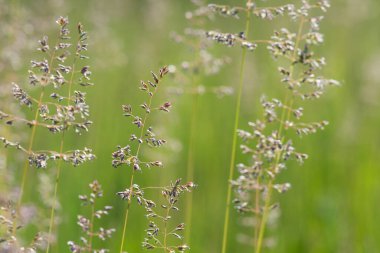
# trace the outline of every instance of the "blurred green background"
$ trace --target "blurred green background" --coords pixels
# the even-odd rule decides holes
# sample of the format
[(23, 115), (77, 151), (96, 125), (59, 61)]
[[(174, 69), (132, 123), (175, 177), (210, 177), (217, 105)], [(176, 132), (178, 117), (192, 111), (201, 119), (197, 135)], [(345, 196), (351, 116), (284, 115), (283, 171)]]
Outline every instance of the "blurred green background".
[[(269, 233), (278, 241), (273, 249), (266, 251), (279, 253), (286, 252), (380, 252), (380, 167), (377, 158), (380, 153), (379, 115), (380, 95), (380, 14), (380, 2), (376, 0), (334, 0), (322, 23), (322, 31), (325, 35), (325, 43), (317, 53), (326, 57), (328, 63), (324, 71), (325, 76), (339, 80), (343, 85), (338, 88), (331, 88), (323, 98), (304, 107), (306, 119), (331, 121), (326, 130), (294, 141), (296, 147), (310, 155), (304, 166), (291, 163), (280, 179), (292, 183), (292, 189), (278, 199), (282, 208), (276, 229)], [(97, 156), (96, 160), (78, 168), (64, 167), (59, 188), (61, 208), (58, 212), (61, 220), (58, 233), (58, 243), (53, 252), (68, 252), (67, 240), (79, 240), (80, 230), (76, 223), (77, 214), (86, 212), (86, 208), (81, 207), (77, 195), (88, 192), (88, 184), (96, 178), (103, 185), (104, 197), (100, 204), (115, 206), (110, 216), (102, 220), (101, 226), (117, 228), (117, 232), (107, 245), (112, 252), (118, 252), (126, 204), (114, 194), (129, 186), (130, 169), (126, 167), (112, 168), (111, 155), (118, 145), (126, 145), (134, 128), (122, 114), (121, 104), (141, 104), (141, 97), (138, 89), (139, 81), (149, 79), (151, 70), (156, 71), (163, 65), (179, 65), (184, 61), (191, 61), (195, 54), (184, 45), (175, 43), (170, 37), (171, 32), (181, 33), (190, 25), (185, 16), (185, 12), (196, 8), (190, 1), (178, 0), (40, 1), (4, 1), (0, 2), (0, 11), (10, 13), (1, 17), (11, 28), (1, 33), (1, 81), (3, 93), (10, 82), (15, 81), (26, 84), (29, 63), (36, 55), (37, 40), (44, 34), (56, 34), (54, 22), (58, 16), (69, 16), (73, 28), (79, 20), (85, 25), (90, 37), (89, 56), (95, 86), (86, 90), (91, 111), (91, 119), (94, 123), (89, 132), (79, 137), (73, 134), (67, 134), (64, 147), (75, 148), (91, 147)], [(219, 98), (214, 94), (206, 93), (199, 97), (194, 145), (195, 181), (199, 186), (193, 193), (193, 219), (190, 242), (192, 252), (220, 252), (223, 228), (224, 210), (233, 127), (235, 95)], [(176, 95), (163, 92), (160, 99), (173, 101), (173, 108), (170, 114), (155, 118), (154, 128), (168, 141), (168, 145), (158, 152), (145, 150), (146, 156), (159, 156), (166, 166), (158, 169), (145, 170), (136, 180), (142, 185), (166, 184), (178, 177), (185, 178), (191, 121), (192, 94)], [(283, 94), (276, 65), (262, 46), (254, 53), (248, 53), (240, 125), (243, 129), (260, 114), (259, 98), (261, 94)], [(199, 77), (198, 84), (206, 87), (237, 86), (241, 49), (214, 45), (211, 50), (216, 57), (228, 56), (232, 61), (215, 75)], [(143, 208), (133, 203), (127, 233), (127, 252), (140, 252), (146, 224)], [(251, 247), (238, 242), (241, 229), (242, 217), (232, 210), (228, 252), (253, 252)], [(244, 30), (244, 15), (239, 20), (217, 16), (202, 28), (235, 33)], [(273, 30), (284, 25), (279, 22), (266, 22), (253, 20), (251, 33), (254, 37), (270, 35)], [(51, 172), (31, 169), (26, 202), (40, 202), (37, 174)], [(44, 130), (38, 130), (36, 147), (59, 147), (59, 142)], [(185, 86), (178, 79), (168, 79), (165, 83), (168, 87)], [(7, 56), (11, 45), (15, 46), (21, 43), (17, 56)], [(206, 3), (224, 3), (244, 5), (245, 1), (224, 1)], [(281, 4), (289, 1), (264, 1), (262, 5)], [(23, 41), (6, 34), (24, 34)], [(238, 152), (237, 162), (245, 160)], [(16, 175), (22, 170), (14, 166)], [(30, 130), (21, 129), (26, 136)]]

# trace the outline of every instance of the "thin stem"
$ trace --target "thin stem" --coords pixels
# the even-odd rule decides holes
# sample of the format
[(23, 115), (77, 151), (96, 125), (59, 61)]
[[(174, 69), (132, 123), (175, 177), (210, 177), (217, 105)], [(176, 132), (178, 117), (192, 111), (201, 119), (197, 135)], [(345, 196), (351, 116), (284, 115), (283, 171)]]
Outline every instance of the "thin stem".
[(257, 177), (257, 186), (255, 192), (255, 208), (256, 218), (254, 236), (254, 244), (256, 244), (258, 240), (259, 229), (260, 225), (260, 221), (258, 213), (259, 215), (260, 213), (260, 185), (261, 171), (259, 171), (259, 173)]
[[(194, 177), (194, 161), (195, 141), (197, 122), (198, 105), (199, 101), (199, 94), (195, 92), (192, 96), (192, 103), (190, 129), (189, 144), (187, 160), (187, 175), (186, 177), (188, 182), (193, 181)], [(185, 238), (187, 239), (187, 243), (190, 243), (191, 226), (192, 218), (192, 209), (193, 198), (192, 194), (188, 194), (186, 201), (185, 207), (186, 213), (186, 217), (185, 219), (187, 227), (185, 233)], [(193, 72), (192, 83), (192, 87), (197, 86), (197, 79), (195, 78)]]
[[(20, 209), (24, 192), (25, 187), (28, 173), (29, 169), (29, 162), (27, 159), (24, 164), (22, 177), (21, 184), (20, 193), (17, 204), (16, 208), (16, 212), (18, 213)], [(32, 151), (33, 146), (36, 133), (37, 125), (32, 125), (32, 131), (28, 147), (27, 152), (29, 155)], [(37, 122), (39, 112), (38, 109), (41, 105), (43, 100), (44, 94), (44, 86), (42, 86), (42, 89), (39, 98), (36, 111), (35, 112), (34, 118), (34, 122)], [(16, 233), (17, 223), (18, 222), (14, 221), (13, 231), (13, 235), (14, 237)], [(56, 51), (54, 51), (50, 59), (49, 67), (52, 63), (54, 58), (55, 52)], [(50, 74), (50, 69), (52, 68), (49, 68), (49, 73), (46, 75)]]
[[(126, 229), (128, 221), (129, 210), (130, 208), (131, 200), (131, 196), (128, 200), (127, 207), (126, 209), (124, 222), (123, 229), (121, 244), (120, 249), (120, 253), (124, 252), (123, 251), (125, 239)], [(130, 182), (130, 194), (132, 190), (132, 188), (134, 178), (134, 174), (135, 170), (133, 169)]]
[[(54, 189), (53, 203), (52, 204), (50, 218), (48, 237), (47, 244), (46, 253), (48, 253), (50, 249), (50, 244), (51, 240), (50, 239), (52, 232), (54, 224), (55, 211), (56, 207), (58, 193), (58, 189), (60, 178), (62, 163), (63, 158), (62, 160), (61, 158), (58, 164), (56, 177)], [(72, 86), (74, 79), (76, 63), (77, 57), (75, 57), (73, 61), (72, 70), (70, 80), (68, 84), (68, 98), (72, 98), (71, 97), (71, 92)], [(65, 131), (62, 132), (60, 147), (60, 154), (62, 155), (63, 152), (64, 142)], [(69, 99), (67, 105), (70, 106), (70, 102), (71, 100)]]
[[(57, 126), (59, 125), (55, 125), (43, 123), (36, 120), (30, 121), (32, 120), (25, 119), (18, 116), (12, 115), (8, 115), (7, 118), (8, 121), (17, 121), (25, 123), (29, 126), (38, 126), (42, 127), (49, 128), (53, 126)], [(73, 126), (81, 124), (81, 122), (69, 121), (67, 121), (65, 122), (66, 126)], [(46, 104), (48, 104), (47, 102)]]
[[(21, 186), (20, 193), (16, 210), (18, 211), (21, 205), (24, 190), (26, 182), (26, 180), (29, 168), (29, 162), (30, 161), (26, 160), (24, 166)], [(48, 81), (45, 81), (44, 85), (43, 86), (42, 84), (42, 88), (38, 102), (36, 111), (34, 117), (34, 122), (37, 122), (39, 112), (38, 109), (41, 105), (43, 100), (44, 94), (44, 86), (45, 84), (46, 85)], [(31, 153), (33, 146), (36, 130), (37, 126), (36, 125), (32, 125), (32, 131), (31, 136), (28, 147), (28, 153)], [(49, 63), (49, 71), (46, 75), (45, 77), (49, 76), (49, 75), (51, 71), (52, 65), (56, 51), (54, 50), (52, 54), (51, 55)], [(44, 80), (49, 80), (48, 78), (44, 78)], [(15, 233), (15, 230), (12, 232)]]
[[(259, 234), (261, 230), (261, 225), (262, 223), (259, 216), (260, 212), (259, 213), (260, 203), (260, 191), (259, 187), (256, 189), (255, 200), (255, 210), (257, 215), (256, 228), (255, 226), (254, 244), (255, 245), (254, 249), (256, 253), (256, 251), (259, 246), (260, 248), (262, 243), (259, 243)], [(284, 106), (281, 115), (280, 125), (279, 132), (279, 136), (281, 136), (282, 126), (282, 125), (284, 121), (286, 110)], [(289, 93), (287, 92), (284, 105), (285, 104), (287, 104), (289, 99)], [(262, 173), (262, 171), (260, 171), (258, 177), (257, 185), (258, 184), (259, 185), (259, 181), (261, 177)], [(266, 202), (263, 204), (266, 205)], [(278, 163), (278, 161), (275, 162)], [(272, 187), (271, 185), (270, 188)]]
[(89, 252), (93, 251), (92, 250), (92, 244), (93, 236), (94, 226), (95, 210), (95, 206), (96, 198), (95, 196), (94, 200), (93, 204), (92, 202), (91, 215), (90, 229), (89, 234)]
[[(256, 253), (260, 253), (262, 250), (263, 240), (267, 222), (269, 217), (270, 209), (271, 197), (273, 190), (273, 186), (274, 180), (272, 177), (269, 181), (267, 188), (267, 193), (265, 197), (264, 204), (264, 209), (262, 219), (260, 226), (259, 236), (256, 247)], [(297, 51), (301, 40), (304, 23), (304, 17), (301, 17), (301, 19), (297, 35), (294, 52), (293, 53), (293, 63), (296, 59), (297, 55)], [(285, 113), (286, 107), (291, 107), (293, 103), (293, 98), (289, 98), (287, 93), (286, 98), (285, 106), (283, 109), (282, 118)], [(278, 166), (281, 156), (281, 152), (279, 152), (276, 158), (276, 161), (274, 167)], [(281, 138), (281, 133), (283, 129), (283, 120), (281, 120), (279, 130), (279, 138)], [(290, 78), (292, 78), (294, 73), (294, 64), (291, 64), (290, 71)], [(288, 110), (287, 117), (286, 115), (288, 121), (290, 117), (290, 110)]]
[[(246, 56), (246, 48), (242, 48), (242, 54), (240, 68), (239, 80), (239, 84), (236, 104), (235, 111), (235, 117), (233, 133), (232, 144), (231, 157), (229, 170), (228, 185), (226, 201), (226, 206), (225, 213), (223, 234), (222, 249), (221, 253), (226, 253), (229, 223), (230, 215), (230, 207), (232, 191), (232, 186), (230, 182), (233, 178), (233, 174), (235, 162), (237, 141), (237, 132), (240, 114), (240, 110), (242, 93), (243, 87), (244, 71)], [(246, 37), (248, 37), (251, 16), (251, 12), (247, 11), (245, 30)], [(252, 0), (247, 0), (249, 4)]]
[[(28, 158), (24, 164), (22, 177), (21, 184), (20, 192), (16, 208), (16, 212), (18, 213), (20, 209), (21, 205), (27, 178), (28, 178), (29, 164)], [(36, 129), (37, 127), (38, 126), (34, 125), (32, 127), (32, 131), (28, 146), (27, 152), (28, 154), (32, 152), (32, 150), (36, 133)], [(44, 88), (42, 88), (39, 99), (38, 107), (39, 108), (42, 102), (44, 95)], [(17, 228), (17, 223), (15, 220), (13, 223), (13, 236), (15, 236)], [(38, 108), (35, 112), (34, 120), (36, 121), (38, 117)]]
[[(131, 199), (133, 188), (134, 177), (135, 173), (135, 169), (133, 167), (131, 177), (129, 191), (130, 189), (130, 198), (129, 196), (125, 215), (123, 229), (121, 242), (120, 249), (120, 253), (122, 253), (124, 248), (126, 231), (128, 221), (129, 211), (131, 203)], [(143, 120), (139, 139), (142, 139), (144, 132), (149, 113), (147, 112), (146, 112)], [(157, 92), (159, 85), (158, 83), (156, 87), (155, 87), (154, 91), (150, 97), (148, 104), (148, 108), (151, 108), (152, 102), (154, 96)], [(137, 160), (138, 162), (139, 160), (138, 156), (140, 152), (141, 147), (141, 143), (139, 141), (137, 148), (136, 154), (135, 156)]]
[[(190, 134), (189, 141), (188, 162), (187, 163), (187, 181), (193, 181), (194, 175), (194, 146), (196, 130), (196, 123), (198, 107), (198, 98), (199, 98), (198, 94), (194, 94), (193, 97), (192, 109), (191, 124)], [(192, 194), (187, 195), (186, 204), (186, 227), (187, 225), (185, 237), (187, 239), (188, 244), (190, 241), (191, 226), (192, 216), (192, 207), (193, 199)]]
[(169, 204), (171, 205), (167, 208), (166, 215), (164, 218), (164, 240), (163, 242), (164, 252), (167, 252), (168, 251), (167, 244), (167, 234), (168, 236), (167, 230), (168, 220), (167, 218), (169, 217), (169, 213), (173, 206), (173, 204)]
[(158, 189), (162, 190), (166, 188), (164, 187), (144, 187), (140, 188), (141, 190), (152, 189)]
[[(27, 176), (29, 168), (29, 162), (30, 161), (26, 160), (24, 165), (23, 172), (22, 180), (19, 198), (18, 201), (17, 210), (20, 208), (21, 204)], [(36, 125), (33, 125), (32, 127), (32, 131), (28, 147), (27, 152), (30, 153), (32, 152), (33, 145), (36, 132)], [(44, 94), (44, 90), (43, 88), (39, 98), (38, 104), (37, 108), (38, 107), (41, 105)], [(38, 110), (36, 110), (34, 118), (34, 121), (37, 121), (38, 115)]]
[[(50, 213), (50, 220), (49, 224), (48, 237), (47, 244), (46, 253), (48, 253), (50, 249), (51, 236), (54, 223), (55, 210), (56, 206), (57, 198), (58, 187), (58, 183), (60, 178), (60, 174), (62, 163), (62, 159), (60, 159), (58, 163), (54, 189), (54, 193), (52, 207)], [(64, 152), (63, 151), (64, 141), (64, 133), (63, 133), (61, 138), (60, 149), (60, 153)]]

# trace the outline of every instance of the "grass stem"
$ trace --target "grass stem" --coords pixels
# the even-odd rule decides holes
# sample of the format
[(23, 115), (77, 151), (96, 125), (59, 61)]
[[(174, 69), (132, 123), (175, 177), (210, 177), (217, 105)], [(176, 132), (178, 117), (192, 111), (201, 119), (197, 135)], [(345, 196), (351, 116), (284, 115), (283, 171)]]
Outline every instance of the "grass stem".
[(94, 229), (94, 225), (95, 211), (95, 206), (96, 198), (95, 196), (93, 204), (92, 202), (91, 205), (92, 203), (91, 212), (91, 219), (90, 223), (89, 240), (89, 252), (93, 251), (92, 250), (92, 243), (94, 232), (93, 233)]
[[(195, 92), (192, 96), (192, 103), (190, 129), (189, 143), (187, 161), (187, 175), (186, 177), (188, 182), (193, 181), (194, 179), (194, 157), (195, 147), (197, 120), (198, 109), (199, 99), (199, 94)], [(189, 194), (186, 199), (186, 216), (185, 223), (187, 227), (185, 234), (185, 238), (187, 239), (187, 243), (190, 244), (191, 227), (192, 217), (192, 210), (193, 198), (192, 194)], [(197, 84), (195, 78), (193, 78), (193, 88)]]
[[(55, 211), (57, 202), (58, 185), (60, 185), (58, 183), (60, 179), (60, 174), (62, 163), (62, 159), (60, 159), (58, 163), (54, 189), (53, 201), (50, 213), (50, 218), (47, 243), (46, 253), (47, 253), (50, 251), (51, 239), (52, 232), (54, 224)], [(60, 153), (61, 155), (63, 151), (64, 141), (64, 132), (63, 132), (60, 145)]]
[[(237, 97), (235, 109), (235, 118), (233, 131), (232, 146), (230, 164), (229, 170), (228, 185), (226, 201), (226, 205), (224, 223), (223, 233), (222, 248), (222, 253), (226, 253), (227, 247), (228, 232), (230, 215), (230, 207), (232, 191), (232, 186), (230, 182), (233, 178), (233, 173), (235, 165), (236, 150), (237, 142), (237, 131), (239, 122), (241, 101), (244, 79), (244, 72), (246, 56), (246, 48), (242, 48), (242, 54), (240, 67), (239, 82)], [(247, 12), (245, 30), (246, 37), (248, 37), (249, 30), (251, 17), (251, 13), (248, 9)], [(250, 3), (250, 0), (247, 2)]]
[[(264, 204), (263, 214), (262, 219), (260, 225), (259, 234), (255, 249), (255, 253), (261, 253), (262, 251), (265, 231), (267, 222), (269, 217), (271, 200), (273, 189), (273, 179), (270, 179), (267, 188), (267, 193), (265, 197)], [(300, 23), (298, 30), (293, 57), (293, 62), (295, 62), (297, 56), (297, 52), (301, 40), (304, 23), (304, 18), (301, 18)], [(285, 108), (290, 108), (293, 104), (293, 98), (289, 98), (289, 93), (287, 93), (285, 101), (285, 105), (282, 112), (282, 119), (279, 127), (278, 138), (282, 138), (281, 136), (283, 128), (283, 122), (284, 122), (283, 118), (285, 115)], [(282, 154), (281, 152), (277, 155), (274, 167), (278, 166)], [(294, 64), (291, 64), (290, 71), (290, 76), (291, 80), (293, 78), (294, 70)], [(286, 122), (290, 117), (290, 109), (286, 116)]]
[[(57, 202), (58, 194), (58, 188), (60, 179), (62, 163), (62, 159), (60, 159), (58, 163), (55, 183), (54, 190), (53, 201), (51, 209), (50, 218), (48, 237), (47, 244), (46, 253), (48, 253), (50, 249), (51, 236), (52, 234), (54, 223), (55, 211)], [(72, 86), (74, 79), (76, 62), (77, 58), (76, 56), (73, 61), (72, 70), (70, 80), (68, 84), (68, 101), (67, 105), (70, 106), (71, 98)], [(62, 133), (60, 145), (60, 150), (59, 152), (62, 157), (63, 152), (64, 144), (65, 131), (62, 132)]]
[[(129, 196), (125, 215), (123, 229), (120, 248), (120, 253), (122, 253), (124, 248), (126, 231), (128, 220), (130, 205), (131, 205), (134, 177), (135, 173), (135, 169), (133, 167), (131, 177), (129, 190), (130, 192), (130, 198)], [(149, 113), (147, 112), (146, 112), (143, 120), (139, 138), (140, 140), (143, 137)], [(151, 108), (153, 98), (157, 92), (159, 85), (157, 85), (157, 86), (152, 94), (149, 99), (148, 106), (148, 108)], [(135, 156), (138, 161), (139, 159), (139, 155), (141, 147), (141, 143), (139, 141), (137, 148), (136, 154)]]

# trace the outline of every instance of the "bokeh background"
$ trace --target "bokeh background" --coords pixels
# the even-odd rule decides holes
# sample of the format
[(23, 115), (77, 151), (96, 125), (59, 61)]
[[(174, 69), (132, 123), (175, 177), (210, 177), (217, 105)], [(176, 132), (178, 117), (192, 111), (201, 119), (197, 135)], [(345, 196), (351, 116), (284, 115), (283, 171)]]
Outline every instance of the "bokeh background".
[[(343, 86), (330, 89), (323, 98), (305, 107), (306, 119), (315, 120), (327, 119), (331, 123), (324, 131), (294, 141), (297, 148), (309, 154), (310, 158), (301, 167), (294, 163), (282, 175), (282, 180), (291, 182), (293, 189), (278, 198), (281, 208), (281, 216), (271, 234), (277, 243), (269, 252), (345, 252), (380, 252), (380, 246), (380, 167), (377, 159), (380, 153), (380, 70), (380, 14), (380, 2), (376, 0), (334, 0), (322, 24), (322, 30), (325, 34), (325, 43), (317, 52), (326, 57), (328, 63), (323, 75), (339, 80)], [(110, 216), (101, 222), (103, 227), (115, 227), (117, 231), (113, 238), (106, 243), (112, 252), (118, 252), (126, 204), (114, 194), (129, 186), (130, 171), (127, 167), (114, 169), (111, 165), (111, 154), (118, 145), (126, 145), (133, 128), (128, 119), (122, 116), (121, 104), (140, 104), (139, 80), (150, 78), (150, 70), (157, 71), (162, 65), (174, 65), (180, 68), (182, 62), (192, 60), (195, 54), (185, 45), (177, 43), (169, 36), (173, 32), (181, 33), (191, 25), (185, 17), (186, 12), (196, 7), (188, 0), (122, 0), (94, 1), (56, 0), (46, 1), (0, 0), (0, 75), (2, 99), (4, 103), (11, 81), (27, 84), (29, 62), (36, 56), (37, 40), (44, 34), (55, 34), (55, 19), (60, 16), (69, 16), (73, 28), (80, 20), (86, 27), (90, 35), (89, 61), (96, 86), (86, 91), (91, 109), (91, 119), (94, 123), (89, 132), (79, 137), (67, 135), (66, 147), (91, 147), (97, 156), (96, 160), (78, 168), (64, 167), (59, 189), (60, 210), (59, 215), (58, 243), (53, 252), (68, 252), (67, 240), (79, 240), (80, 230), (76, 223), (76, 215), (87, 212), (80, 204), (77, 195), (88, 192), (88, 184), (96, 178), (103, 185), (104, 197), (100, 204), (115, 206)], [(199, 186), (193, 193), (193, 218), (190, 242), (192, 252), (220, 252), (222, 237), (229, 162), (231, 147), (234, 113), (235, 94), (223, 97), (207, 92), (199, 96), (194, 144), (195, 181)], [(173, 179), (186, 176), (193, 96), (189, 94), (176, 95), (166, 91), (161, 94), (162, 99), (172, 101), (173, 109), (169, 115), (155, 118), (155, 128), (168, 142), (167, 147), (157, 152), (145, 151), (148, 156), (159, 156), (166, 164), (165, 168), (147, 170), (137, 178), (141, 185), (167, 184)], [(263, 47), (248, 54), (240, 124), (242, 129), (259, 114), (259, 99), (261, 94), (283, 94), (283, 89), (278, 80), (276, 65)], [(210, 50), (216, 57), (229, 57), (229, 63), (221, 68), (220, 72), (213, 75), (198, 77), (197, 82), (205, 87), (237, 86), (241, 49), (215, 45)], [(142, 252), (141, 243), (146, 225), (143, 208), (132, 205), (127, 233), (127, 252)], [(232, 210), (228, 247), (228, 252), (252, 252), (252, 246), (240, 243), (243, 217)], [(217, 16), (202, 28), (237, 33), (244, 30), (244, 17), (236, 19)], [(25, 202), (41, 203), (41, 193), (38, 189), (38, 174), (53, 172), (31, 169)], [(255, 37), (266, 36), (284, 24), (278, 21), (273, 22), (253, 21), (251, 33)], [(58, 142), (43, 130), (38, 130), (36, 146), (58, 148)], [(17, 182), (21, 169), (16, 163), (26, 158), (11, 151), (10, 166)], [(164, 84), (168, 87), (183, 87), (187, 85), (184, 79), (171, 78)], [(17, 130), (20, 139), (27, 138), (30, 130), (22, 128)], [(263, 5), (287, 3), (288, 1), (268, 1), (259, 2)], [(217, 2), (243, 5), (245, 1), (224, 1)], [(25, 233), (26, 237), (34, 231), (29, 227)], [(246, 160), (238, 153), (237, 162)], [(1, 124), (2, 131), (9, 131)]]

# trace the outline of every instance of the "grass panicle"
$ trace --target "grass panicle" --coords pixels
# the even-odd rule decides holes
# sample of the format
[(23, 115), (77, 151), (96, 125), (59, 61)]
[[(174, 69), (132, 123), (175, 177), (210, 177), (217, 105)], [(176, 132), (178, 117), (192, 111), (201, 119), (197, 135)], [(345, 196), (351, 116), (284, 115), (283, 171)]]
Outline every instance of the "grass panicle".
[[(140, 89), (148, 99), (140, 104), (140, 111), (134, 108), (130, 105), (122, 105), (124, 116), (131, 118), (131, 124), (137, 127), (137, 133), (130, 135), (130, 144), (123, 147), (119, 146), (117, 150), (112, 155), (113, 159), (112, 164), (116, 168), (125, 165), (132, 169), (130, 181), (130, 185), (123, 191), (118, 192), (117, 195), (123, 200), (127, 201), (127, 205), (125, 214), (120, 251), (123, 252), (126, 238), (126, 233), (130, 207), (133, 199), (136, 199), (139, 205), (144, 205), (147, 212), (147, 216), (152, 215), (153, 209), (148, 209), (156, 206), (154, 201), (145, 199), (143, 190), (135, 181), (136, 172), (141, 173), (147, 168), (158, 167), (163, 167), (163, 162), (158, 160), (152, 161), (144, 161), (144, 152), (143, 147), (159, 148), (166, 143), (166, 140), (159, 138), (151, 125), (151, 117), (152, 113), (168, 113), (172, 105), (170, 101), (162, 102), (156, 102), (157, 93), (162, 84), (164, 78), (169, 72), (169, 67), (164, 67), (160, 69), (158, 74), (151, 72), (152, 80), (140, 82)], [(177, 201), (177, 190), (178, 182), (169, 195), (173, 206)], [(169, 252), (169, 246), (164, 238), (162, 248), (165, 252)], [(165, 220), (165, 227), (167, 226), (166, 222), (171, 218), (167, 213)], [(164, 237), (169, 235), (165, 232)], [(168, 212), (172, 211), (170, 206)]]
[(89, 210), (88, 215), (77, 215), (77, 223), (80, 228), (83, 235), (80, 238), (80, 242), (76, 243), (73, 241), (68, 241), (69, 250), (74, 253), (87, 252), (106, 252), (110, 251), (104, 248), (99, 249), (95, 248), (93, 243), (94, 239), (98, 239), (100, 241), (104, 241), (111, 238), (116, 229), (112, 228), (105, 228), (97, 226), (96, 221), (102, 219), (104, 216), (109, 215), (110, 210), (112, 210), (112, 206), (105, 206), (98, 210), (97, 203), (98, 199), (103, 197), (103, 192), (102, 187), (96, 179), (89, 185), (91, 192), (87, 195), (79, 195), (79, 199), (81, 202), (82, 206), (86, 206)]
[(289, 190), (292, 185), (288, 182), (277, 182), (277, 178), (287, 167), (287, 160), (294, 159), (302, 164), (308, 155), (297, 151), (293, 145), (292, 129), (296, 135), (301, 136), (311, 134), (323, 129), (327, 126), (328, 122), (323, 120), (316, 122), (301, 122), (305, 110), (301, 105), (311, 99), (319, 98), (325, 91), (328, 86), (334, 86), (339, 84), (337, 81), (323, 77), (319, 73), (325, 63), (325, 59), (317, 56), (313, 49), (323, 43), (323, 36), (319, 31), (319, 24), (322, 19), (317, 10), (327, 11), (328, 5), (326, 1), (318, 1), (313, 5), (304, 2), (299, 8), (295, 8), (289, 15), (291, 19), (299, 24), (292, 33), (288, 28), (282, 28), (274, 33), (267, 48), (274, 59), (281, 58), (285, 61), (279, 61), (278, 71), (282, 77), (281, 82), (286, 89), (284, 101), (277, 98), (269, 99), (264, 96), (260, 99), (263, 110), (263, 116), (256, 121), (248, 123), (251, 131), (239, 130), (238, 134), (243, 142), (240, 147), (242, 152), (250, 157), (249, 164), (239, 163), (237, 167), (239, 174), (238, 178), (230, 182), (236, 193), (236, 197), (233, 202), (239, 212), (251, 214), (256, 218), (254, 241), (256, 253), (262, 252), (265, 245), (270, 245), (269, 240), (265, 241), (265, 231), (271, 217), (275, 217), (279, 204), (274, 201), (274, 192), (283, 193)]
[[(12, 147), (23, 152), (27, 157), (22, 174), (20, 192), (15, 209), (17, 215), (20, 211), (23, 197), (26, 187), (30, 165), (38, 169), (48, 169), (50, 161), (57, 161), (57, 167), (49, 227), (47, 234), (47, 252), (49, 252), (50, 242), (53, 241), (52, 236), (57, 198), (58, 184), (62, 162), (77, 166), (89, 160), (94, 160), (95, 156), (89, 148), (64, 151), (64, 141), (65, 133), (72, 128), (77, 135), (87, 131), (92, 122), (88, 120), (89, 114), (89, 107), (86, 101), (86, 93), (80, 90), (85, 87), (94, 85), (90, 81), (91, 72), (88, 66), (80, 62), (88, 58), (86, 54), (87, 48), (87, 33), (80, 22), (76, 27), (76, 39), (70, 38), (69, 21), (67, 17), (59, 17), (56, 22), (59, 28), (57, 39), (55, 45), (50, 44), (48, 36), (43, 36), (38, 42), (38, 49), (41, 59), (31, 60), (31, 67), (28, 71), (28, 76), (30, 87), (41, 90), (36, 98), (27, 92), (28, 88), (15, 83), (12, 84), (12, 91), (14, 99), (19, 103), (21, 107), (27, 108), (35, 115), (32, 119), (0, 110), (0, 119), (4, 121), (7, 126), (20, 125), (27, 125), (31, 130), (29, 141), (27, 145), (9, 140), (5, 137), (0, 137), (1, 141), (5, 147)], [(61, 134), (58, 151), (50, 148), (38, 150), (34, 148), (35, 138), (43, 138), (36, 134), (37, 128), (45, 128), (49, 134)], [(23, 226), (14, 221), (13, 235), (15, 239), (16, 228)], [(45, 96), (50, 93), (49, 97)]]
[[(245, 50), (254, 51), (261, 45), (266, 46), (273, 58), (283, 58), (289, 62), (288, 66), (282, 66), (278, 69), (283, 77), (281, 81), (288, 89), (285, 102), (278, 99), (268, 100), (264, 98), (260, 101), (264, 109), (264, 118), (249, 125), (254, 129), (250, 132), (237, 130), (239, 119), (241, 88), (238, 94), (231, 160), (229, 181), (232, 183), (228, 187), (224, 233), (222, 247), (222, 253), (226, 252), (227, 236), (229, 228), (229, 207), (231, 200), (231, 187), (234, 187), (238, 197), (233, 201), (237, 210), (241, 212), (250, 212), (256, 216), (256, 226), (254, 238), (255, 249), (257, 253), (261, 252), (262, 248), (265, 229), (270, 213), (277, 205), (271, 203), (272, 188), (282, 193), (290, 189), (290, 183), (275, 184), (274, 180), (277, 174), (285, 168), (284, 161), (293, 156), (301, 163), (308, 155), (296, 152), (290, 139), (286, 140), (283, 134), (283, 130), (294, 129), (298, 135), (313, 133), (318, 129), (322, 129), (327, 125), (326, 121), (308, 123), (296, 122), (290, 120), (291, 114), (298, 120), (303, 116), (303, 107), (294, 107), (294, 100), (298, 99), (303, 100), (317, 98), (324, 92), (326, 86), (337, 85), (337, 81), (324, 78), (315, 74), (316, 70), (320, 69), (325, 63), (325, 59), (314, 57), (313, 47), (323, 43), (323, 36), (319, 31), (319, 24), (323, 17), (319, 16), (312, 16), (312, 12), (317, 9), (325, 12), (330, 6), (328, 1), (322, 0), (311, 3), (303, 1), (301, 7), (297, 8), (295, 4), (286, 4), (281, 6), (267, 7), (262, 7), (252, 1), (247, 1), (246, 7), (209, 4), (209, 10), (220, 15), (239, 19), (240, 13), (246, 13), (247, 19), (246, 31), (237, 33), (225, 33), (211, 30), (206, 33), (206, 37), (218, 43), (231, 47), (238, 45), (244, 49), (240, 79), (242, 88), (242, 82), (245, 57)], [(288, 17), (292, 21), (299, 21), (300, 25), (296, 34), (291, 32), (287, 28), (282, 28), (276, 31), (270, 39), (250, 40), (247, 37), (251, 15), (255, 18), (269, 21), (281, 17)], [(253, 164), (247, 166), (243, 164), (238, 165), (239, 176), (237, 180), (232, 180), (236, 149), (236, 132), (245, 141), (252, 139), (256, 141), (256, 146), (241, 145), (242, 152), (252, 155)], [(303, 29), (305, 23), (310, 24), (309, 31), (304, 34)], [(267, 127), (268, 123), (277, 123), (279, 127)], [(304, 68), (296, 68), (300, 65)]]
[[(175, 182), (166, 187), (147, 187), (144, 189), (140, 189), (136, 187), (135, 192), (136, 197), (139, 203), (144, 206), (147, 214), (146, 214), (149, 224), (146, 230), (146, 236), (142, 244), (143, 248), (150, 250), (154, 249), (165, 252), (183, 252), (190, 249), (188, 245), (183, 243), (184, 238), (182, 234), (185, 229), (185, 223), (174, 223), (173, 216), (180, 210), (177, 205), (182, 193), (191, 191), (196, 186), (192, 181), (185, 184), (181, 184), (181, 179), (177, 179)], [(153, 189), (160, 190), (164, 201), (159, 205), (155, 202), (144, 197), (144, 191), (149, 189)]]

